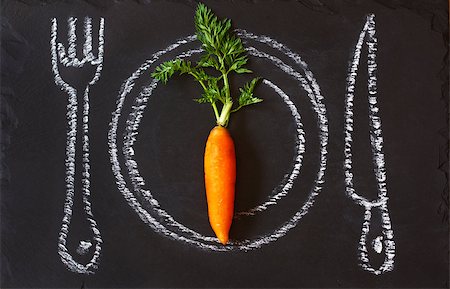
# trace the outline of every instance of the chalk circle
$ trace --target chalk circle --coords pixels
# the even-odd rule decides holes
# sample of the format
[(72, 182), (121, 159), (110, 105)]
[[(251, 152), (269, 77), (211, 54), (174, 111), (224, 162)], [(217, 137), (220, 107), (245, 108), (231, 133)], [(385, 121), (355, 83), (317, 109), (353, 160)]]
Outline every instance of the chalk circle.
[[(317, 115), (320, 143), (320, 166), (312, 188), (306, 200), (298, 211), (286, 222), (269, 234), (252, 239), (231, 242), (225, 246), (221, 245), (215, 237), (205, 236), (189, 228), (178, 222), (162, 208), (149, 190), (144, 189), (145, 180), (139, 173), (138, 164), (134, 157), (134, 147), (140, 123), (149, 98), (159, 82), (153, 80), (150, 85), (143, 87), (139, 94), (135, 99), (132, 110), (127, 117), (122, 149), (128, 176), (131, 181), (131, 186), (128, 185), (123, 176), (118, 156), (117, 141), (117, 128), (126, 96), (131, 92), (137, 79), (145, 72), (149, 76), (149, 68), (163, 55), (181, 46), (192, 42), (196, 39), (195, 35), (181, 39), (163, 50), (157, 52), (124, 82), (118, 97), (116, 110), (112, 114), (112, 118), (108, 135), (110, 157), (118, 188), (130, 206), (134, 209), (141, 219), (155, 231), (173, 239), (191, 244), (201, 248), (214, 251), (249, 250), (260, 248), (261, 246), (277, 240), (297, 225), (302, 217), (308, 213), (321, 189), (326, 168), (328, 135), (328, 122), (326, 116), (326, 110), (319, 87), (312, 73), (298, 55), (282, 44), (266, 36), (258, 36), (243, 30), (237, 30), (238, 35), (245, 40), (253, 40), (279, 51), (292, 60), (303, 70), (303, 75), (276, 57), (252, 47), (246, 47), (249, 55), (266, 59), (270, 61), (281, 70), (299, 82), (299, 86), (307, 92), (313, 109)], [(248, 212), (241, 212), (240, 215), (253, 215), (266, 209), (271, 205), (275, 205), (276, 201), (286, 196), (298, 175), (302, 162), (302, 156), (304, 149), (305, 138), (300, 116), (297, 109), (289, 97), (277, 86), (266, 78), (263, 83), (275, 90), (289, 108), (296, 124), (296, 156), (291, 172), (285, 176), (280, 185), (275, 188), (267, 200), (262, 204), (253, 208)], [(158, 218), (153, 217), (141, 204), (136, 195), (146, 201)], [(201, 49), (193, 49), (178, 55), (182, 59), (203, 51)]]

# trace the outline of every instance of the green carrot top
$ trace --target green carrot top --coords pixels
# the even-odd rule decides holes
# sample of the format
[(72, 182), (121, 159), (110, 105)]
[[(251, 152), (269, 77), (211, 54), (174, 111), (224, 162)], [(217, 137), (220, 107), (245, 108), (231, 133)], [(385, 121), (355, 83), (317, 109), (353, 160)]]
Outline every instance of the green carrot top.
[[(202, 44), (204, 51), (199, 61), (194, 65), (190, 61), (182, 59), (176, 59), (165, 62), (159, 65), (151, 75), (154, 78), (165, 83), (177, 72), (180, 74), (188, 74), (194, 77), (200, 84), (204, 91), (201, 97), (194, 100), (200, 103), (210, 103), (213, 108), (216, 119), (218, 125), (227, 127), (231, 113), (237, 111), (242, 107), (263, 101), (252, 94), (257, 83), (260, 78), (254, 78), (239, 89), (240, 94), (237, 100), (237, 105), (233, 106), (233, 99), (230, 94), (229, 75), (232, 71), (239, 74), (246, 73), (251, 73), (252, 71), (244, 67), (248, 63), (248, 58), (241, 39), (236, 36), (231, 29), (231, 20), (227, 19), (221, 20), (217, 18), (210, 9), (203, 4), (199, 2), (194, 18), (197, 38)], [(212, 68), (221, 73), (218, 77), (212, 76), (205, 72), (205, 68)], [(219, 114), (219, 108), (222, 110)]]

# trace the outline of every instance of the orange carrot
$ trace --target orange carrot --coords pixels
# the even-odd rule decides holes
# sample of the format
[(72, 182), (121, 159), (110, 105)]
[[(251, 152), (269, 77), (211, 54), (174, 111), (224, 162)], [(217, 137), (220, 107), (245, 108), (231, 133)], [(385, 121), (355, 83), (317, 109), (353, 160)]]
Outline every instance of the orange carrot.
[[(253, 95), (255, 87), (260, 78), (256, 77), (246, 83), (239, 91), (240, 93), (238, 97), (231, 95), (229, 77), (231, 73), (240, 74), (253, 72), (245, 67), (248, 61), (247, 55), (241, 39), (234, 34), (229, 19), (219, 20), (210, 9), (203, 4), (199, 2), (194, 19), (197, 39), (201, 42), (205, 53), (196, 64), (186, 59), (177, 58), (160, 64), (151, 75), (156, 79), (164, 83), (176, 73), (190, 75), (203, 87), (203, 94), (194, 100), (200, 103), (209, 103), (213, 109), (217, 126), (212, 129), (206, 144), (204, 159), (205, 185), (208, 207), (208, 214), (211, 227), (222, 244), (227, 244), (229, 236), (229, 232), (233, 217), (236, 175), (236, 165), (234, 143), (226, 127), (229, 123), (230, 115), (246, 106), (261, 102), (261, 99)], [(214, 68), (218, 72), (211, 76), (206, 72)]]
[(206, 145), (204, 159), (205, 184), (208, 207), (208, 214), (211, 227), (222, 244), (226, 244), (228, 241), (229, 232), (233, 217), (234, 211), (235, 186), (236, 178), (236, 163), (234, 143), (231, 136), (226, 128), (218, 125), (213, 128), (210, 133)]

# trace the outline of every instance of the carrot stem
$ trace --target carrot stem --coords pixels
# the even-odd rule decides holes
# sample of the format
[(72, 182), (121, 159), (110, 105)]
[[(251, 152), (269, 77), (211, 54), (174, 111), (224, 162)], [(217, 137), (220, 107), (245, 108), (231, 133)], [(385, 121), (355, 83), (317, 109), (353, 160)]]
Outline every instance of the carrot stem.
[(215, 103), (212, 103), (212, 105), (216, 119), (217, 123), (219, 120), (219, 116), (220, 118), (217, 107)]
[(231, 110), (233, 103), (232, 101), (227, 101), (222, 108), (222, 110), (217, 122), (217, 124), (223, 127), (226, 127), (228, 124), (231, 112)]

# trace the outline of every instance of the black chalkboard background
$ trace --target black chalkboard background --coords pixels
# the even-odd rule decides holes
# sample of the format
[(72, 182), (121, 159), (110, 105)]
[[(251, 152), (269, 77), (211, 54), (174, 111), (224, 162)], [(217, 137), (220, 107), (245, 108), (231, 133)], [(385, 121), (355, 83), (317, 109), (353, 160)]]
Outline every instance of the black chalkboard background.
[[(312, 0), (290, 1), (205, 1), (219, 16), (232, 18), (234, 27), (276, 39), (300, 55), (314, 74), (325, 100), (329, 128), (328, 159), (323, 188), (309, 211), (291, 231), (277, 241), (252, 251), (212, 252), (173, 240), (155, 232), (141, 220), (119, 192), (111, 167), (108, 143), (109, 124), (122, 83), (153, 53), (194, 32), (193, 20), (196, 1), (2, 1), (1, 64), (2, 90), (1, 288), (10, 288), (253, 287), (389, 287), (449, 288), (448, 193), (448, 1), (326, 1)], [(98, 18), (105, 17), (105, 44), (104, 67), (99, 80), (90, 90), (91, 179), (92, 207), (103, 241), (99, 267), (92, 276), (70, 272), (59, 259), (57, 243), (63, 214), (65, 187), (66, 108), (68, 96), (56, 86), (51, 68), (50, 43), (51, 18), (58, 18), (60, 41), (64, 41), (67, 17), (93, 17), (94, 31), (98, 31)], [(348, 69), (357, 39), (369, 13), (375, 14), (378, 43), (378, 97), (383, 130), (390, 212), (396, 246), (394, 270), (377, 276), (358, 267), (357, 250), (364, 210), (345, 195), (344, 170), (344, 102)], [(176, 220), (206, 235), (211, 235), (207, 219), (202, 174), (202, 155), (206, 138), (214, 123), (210, 107), (192, 102), (201, 91), (189, 78), (180, 77), (165, 86), (159, 86), (145, 111), (135, 148), (140, 170), (158, 201)], [(236, 142), (238, 168), (236, 208), (243, 210), (263, 201), (287, 171), (292, 161), (295, 127), (289, 111), (276, 95), (261, 85), (255, 91), (265, 102), (239, 112), (231, 119), (230, 130)], [(301, 113), (307, 139), (302, 171), (288, 196), (259, 217), (236, 222), (231, 233), (235, 239), (251, 238), (267, 233), (287, 220), (306, 200), (319, 165), (317, 118), (306, 95), (290, 78), (256, 58), (250, 58), (250, 67), (259, 75), (273, 80), (289, 94)], [(355, 186), (367, 191), (364, 195), (371, 200), (377, 196), (372, 168), (367, 112), (366, 63), (362, 61), (355, 103)], [(78, 186), (68, 244), (69, 250), (74, 257), (78, 241), (89, 238)], [(151, 82), (150, 76), (145, 74), (125, 102), (124, 111), (129, 112), (140, 87)], [(65, 75), (82, 88), (87, 80), (73, 77), (73, 70), (64, 70)], [(122, 139), (125, 123), (122, 117), (117, 135)], [(77, 180), (79, 184), (81, 160), (77, 157)], [(283, 57), (273, 49), (272, 54)]]

